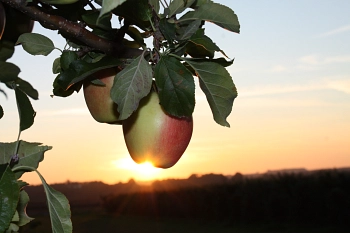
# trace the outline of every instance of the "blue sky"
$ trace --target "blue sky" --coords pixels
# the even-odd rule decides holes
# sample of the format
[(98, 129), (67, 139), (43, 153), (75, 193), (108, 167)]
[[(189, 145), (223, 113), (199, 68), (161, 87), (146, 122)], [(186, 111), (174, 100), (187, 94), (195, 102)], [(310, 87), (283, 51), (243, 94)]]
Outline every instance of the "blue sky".
[[(302, 167), (313, 169), (350, 166), (350, 18), (349, 13), (350, 1), (329, 1), (324, 0), (292, 1), (241, 1), (224, 0), (216, 1), (232, 8), (238, 16), (241, 26), (241, 34), (234, 34), (208, 23), (206, 27), (206, 32), (228, 56), (236, 60), (228, 69), (237, 87), (239, 95), (234, 104), (233, 110), (228, 120), (232, 128), (226, 128), (218, 125), (214, 122), (209, 108), (201, 91), (197, 87), (197, 105), (194, 115), (195, 127), (193, 137), (189, 147), (184, 156), (174, 168), (155, 172), (150, 178), (187, 177), (193, 173), (201, 174), (210, 172), (227, 174), (263, 172), (276, 169)], [(20, 77), (29, 80), (39, 91), (41, 100), (32, 102), (38, 113), (34, 127), (23, 133), (23, 140), (40, 141), (55, 148), (47, 155), (41, 167), (49, 182), (56, 182), (68, 180), (103, 180), (110, 183), (131, 178), (142, 179), (136, 168), (130, 168), (127, 153), (120, 128), (94, 123), (86, 108), (81, 92), (67, 99), (50, 97), (54, 76), (51, 72), (52, 61), (60, 55), (58, 51), (47, 57), (34, 57), (25, 53), (18, 47), (12, 61), (20, 66), (22, 70)], [(17, 119), (13, 96), (9, 93), (8, 101), (0, 95), (0, 100), (6, 115), (0, 122), (1, 133), (0, 141), (15, 141), (17, 134)], [(56, 36), (57, 32), (50, 32), (57, 47), (64, 48), (64, 42)], [(37, 25), (35, 31), (41, 33), (46, 32)]]

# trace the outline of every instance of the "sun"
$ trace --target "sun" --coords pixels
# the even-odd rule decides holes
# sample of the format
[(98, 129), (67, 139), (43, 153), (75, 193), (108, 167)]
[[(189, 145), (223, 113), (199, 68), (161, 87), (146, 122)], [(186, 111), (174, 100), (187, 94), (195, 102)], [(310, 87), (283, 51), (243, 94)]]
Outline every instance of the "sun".
[(148, 161), (141, 164), (138, 164), (133, 161), (130, 157), (127, 157), (112, 161), (113, 164), (116, 168), (121, 169), (127, 170), (135, 175), (136, 180), (148, 180), (155, 179), (162, 169), (154, 167), (152, 163)]

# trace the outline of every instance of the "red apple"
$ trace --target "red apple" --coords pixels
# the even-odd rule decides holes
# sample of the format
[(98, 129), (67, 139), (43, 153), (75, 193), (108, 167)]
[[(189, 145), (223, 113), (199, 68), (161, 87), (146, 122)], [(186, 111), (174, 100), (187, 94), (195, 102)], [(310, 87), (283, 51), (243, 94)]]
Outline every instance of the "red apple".
[(136, 163), (151, 162), (155, 167), (164, 168), (168, 168), (174, 166), (185, 151), (191, 139), (193, 128), (193, 122), (192, 117), (178, 118), (169, 115), (164, 111), (159, 103), (159, 98), (157, 92), (151, 92), (147, 97), (143, 98), (140, 102), (139, 108), (130, 117), (123, 121), (123, 132), (127, 148), (132, 158)]
[(115, 75), (119, 72), (119, 69), (115, 68), (104, 69), (93, 74), (91, 78), (94, 79), (98, 79), (103, 82), (105, 86), (93, 84), (90, 79), (84, 82), (83, 86), (83, 90), (86, 104), (93, 118), (97, 121), (102, 123), (121, 124), (118, 120), (119, 114), (117, 110), (117, 104), (114, 103), (110, 96), (110, 91), (113, 84), (114, 79)]

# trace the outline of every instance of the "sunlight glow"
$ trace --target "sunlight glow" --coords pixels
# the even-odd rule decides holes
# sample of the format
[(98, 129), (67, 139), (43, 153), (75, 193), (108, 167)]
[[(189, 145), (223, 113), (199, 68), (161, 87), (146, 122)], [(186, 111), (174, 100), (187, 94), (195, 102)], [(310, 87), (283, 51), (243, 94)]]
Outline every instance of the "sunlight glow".
[(117, 168), (120, 169), (124, 169), (129, 171), (135, 173), (136, 179), (141, 180), (147, 180), (156, 178), (157, 174), (162, 170), (159, 168), (154, 167), (151, 162), (145, 162), (141, 164), (138, 164), (135, 162), (128, 156), (127, 158), (124, 158), (112, 161), (113, 165)]

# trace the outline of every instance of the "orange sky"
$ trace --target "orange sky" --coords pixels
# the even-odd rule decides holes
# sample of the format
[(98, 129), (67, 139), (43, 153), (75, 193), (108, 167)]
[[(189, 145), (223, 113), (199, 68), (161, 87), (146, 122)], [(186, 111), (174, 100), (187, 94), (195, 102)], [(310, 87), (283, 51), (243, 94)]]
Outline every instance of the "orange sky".
[[(52, 61), (59, 56), (58, 50), (48, 57), (34, 57), (25, 53), (18, 47), (12, 61), (20, 66), (22, 71), (20, 77), (30, 81), (39, 91), (40, 100), (32, 102), (37, 113), (34, 126), (24, 132), (21, 138), (26, 141), (39, 142), (54, 147), (46, 155), (39, 169), (49, 183), (72, 181), (86, 181), (99, 180), (109, 183), (124, 182), (132, 178), (140, 180), (171, 178), (186, 178), (192, 174), (219, 173), (230, 175), (239, 172), (246, 174), (286, 168), (303, 168), (312, 169), (342, 167), (350, 166), (350, 49), (348, 45), (350, 38), (350, 19), (347, 12), (350, 6), (349, 1), (340, 1), (336, 7), (325, 0), (315, 12), (312, 7), (320, 1), (300, 2), (275, 2), (268, 7), (258, 1), (247, 3), (233, 3), (229, 0), (217, 1), (230, 6), (237, 13), (241, 23), (242, 30), (240, 35), (230, 33), (215, 26), (207, 26), (207, 32), (228, 56), (236, 58), (234, 64), (228, 69), (233, 78), (239, 93), (229, 118), (230, 128), (223, 127), (215, 123), (205, 98), (197, 87), (196, 107), (194, 117), (194, 133), (190, 144), (184, 155), (174, 167), (165, 170), (159, 169), (149, 171), (134, 165), (129, 156), (124, 142), (121, 127), (98, 123), (93, 120), (85, 105), (82, 93), (75, 94), (68, 98), (50, 97), (52, 82), (55, 76), (50, 73)], [(17, 139), (18, 118), (13, 94), (6, 90), (9, 96), (7, 100), (0, 94), (0, 101), (5, 111), (5, 116), (0, 121), (0, 141), (9, 142)], [(32, 184), (40, 183), (39, 178), (34, 174), (25, 175), (24, 180)], [(64, 44), (58, 37), (55, 41), (56, 46), (63, 48)], [(44, 33), (40, 27), (36, 26), (35, 31)], [(326, 12), (332, 19), (323, 17)], [(55, 39), (56, 33), (50, 32)]]

